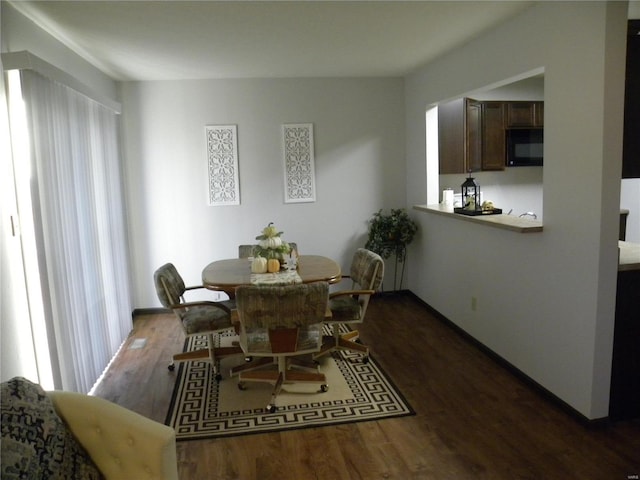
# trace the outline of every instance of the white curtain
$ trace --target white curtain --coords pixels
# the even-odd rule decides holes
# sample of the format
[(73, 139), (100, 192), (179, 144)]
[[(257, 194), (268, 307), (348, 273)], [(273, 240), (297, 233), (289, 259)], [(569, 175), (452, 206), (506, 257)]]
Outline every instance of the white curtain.
[(32, 156), (32, 194), (41, 279), (49, 340), (54, 376), (62, 384), (55, 387), (85, 393), (90, 390), (131, 330), (131, 306), (124, 210), (119, 159), (118, 116), (114, 111), (67, 87), (30, 70), (23, 70), (22, 87), (27, 113)]

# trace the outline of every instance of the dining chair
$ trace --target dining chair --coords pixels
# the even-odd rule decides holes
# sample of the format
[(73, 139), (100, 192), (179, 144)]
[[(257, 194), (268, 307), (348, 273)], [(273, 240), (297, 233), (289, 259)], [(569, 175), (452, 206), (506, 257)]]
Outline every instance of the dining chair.
[(205, 288), (201, 285), (186, 287), (182, 278), (172, 263), (167, 263), (156, 270), (154, 274), (154, 281), (158, 298), (163, 306), (172, 310), (178, 319), (186, 337), (197, 335), (205, 336), (207, 348), (175, 354), (168, 368), (173, 371), (177, 361), (198, 361), (205, 360), (209, 361), (213, 369), (216, 381), (220, 381), (222, 377), (218, 370), (217, 359), (223, 357), (231, 355), (242, 354), (242, 350), (239, 345), (228, 347), (215, 347), (214, 335), (234, 330), (234, 325), (231, 318), (231, 308), (227, 302), (201, 301), (185, 302), (185, 292)]
[(238, 246), (238, 258), (248, 258), (253, 256), (254, 248), (257, 246), (254, 244), (243, 244)]
[(285, 384), (298, 383), (320, 384), (320, 391), (327, 391), (326, 376), (318, 371), (316, 362), (300, 360), (300, 356), (318, 351), (321, 346), (323, 320), (327, 312), (328, 285), (325, 281), (316, 283), (279, 286), (260, 286), (250, 285), (236, 287), (236, 299), (240, 324), (240, 344), (246, 356), (263, 357), (268, 361), (263, 367), (241, 371), (238, 375), (238, 385), (241, 390), (246, 389), (246, 382), (266, 382), (273, 385), (270, 402), (265, 409), (272, 414), (277, 410), (276, 398)]
[[(241, 244), (238, 248), (238, 258), (248, 258), (254, 256), (254, 250), (256, 246), (255, 244)], [(288, 242), (292, 250), (298, 252), (297, 243), (293, 242)]]
[(313, 355), (314, 360), (335, 350), (345, 350), (364, 353), (363, 362), (368, 362), (369, 354), (369, 348), (358, 341), (359, 331), (348, 328), (340, 328), (344, 325), (358, 324), (364, 322), (368, 305), (371, 297), (381, 285), (384, 274), (384, 262), (380, 255), (363, 248), (358, 248), (354, 254), (350, 268), (350, 275), (342, 275), (342, 280), (351, 279), (351, 288), (347, 290), (340, 290), (332, 292), (329, 297), (329, 307), (332, 315), (325, 319), (325, 324), (329, 325), (332, 330), (332, 335), (324, 335), (322, 349)]

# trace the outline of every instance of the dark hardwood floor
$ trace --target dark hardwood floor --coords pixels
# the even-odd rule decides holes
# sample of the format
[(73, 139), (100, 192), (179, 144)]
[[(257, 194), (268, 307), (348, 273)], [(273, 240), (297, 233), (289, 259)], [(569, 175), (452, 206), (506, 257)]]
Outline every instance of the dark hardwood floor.
[[(177, 449), (180, 478), (184, 480), (215, 479), (331, 479), (577, 479), (602, 480), (640, 478), (640, 421), (620, 422), (596, 428), (586, 426), (501, 365), (431, 313), (427, 307), (409, 293), (377, 295), (371, 302), (366, 323), (360, 328), (362, 341), (371, 347), (372, 354), (389, 375), (416, 411), (416, 416), (319, 428), (220, 439), (178, 442)], [(166, 367), (172, 354), (181, 350), (184, 338), (172, 314), (155, 314), (136, 317), (131, 336), (96, 390), (96, 394), (160, 422), (165, 420), (175, 376)], [(136, 338), (147, 338), (147, 344), (141, 349), (127, 349), (128, 343)]]

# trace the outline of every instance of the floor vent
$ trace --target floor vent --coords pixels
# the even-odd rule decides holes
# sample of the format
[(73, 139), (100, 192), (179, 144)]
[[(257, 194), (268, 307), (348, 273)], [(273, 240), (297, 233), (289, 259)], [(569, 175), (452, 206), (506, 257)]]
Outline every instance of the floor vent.
[(143, 348), (146, 344), (147, 340), (146, 338), (137, 338), (133, 340), (129, 346), (129, 349), (139, 349)]

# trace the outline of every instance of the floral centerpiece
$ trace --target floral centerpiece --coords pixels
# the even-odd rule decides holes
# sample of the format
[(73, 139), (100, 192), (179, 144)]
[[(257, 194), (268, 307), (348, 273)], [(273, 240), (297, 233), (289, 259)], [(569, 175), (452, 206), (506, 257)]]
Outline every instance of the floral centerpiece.
[[(280, 263), (284, 263), (284, 256), (289, 254), (291, 250), (290, 246), (286, 241), (282, 240), (281, 236), (283, 232), (278, 230), (271, 221), (267, 227), (263, 228), (262, 233), (256, 237), (259, 242), (254, 251), (254, 257), (261, 257), (267, 259), (269, 262), (269, 271), (277, 271), (280, 267)], [(278, 264), (276, 269), (275, 261)], [(273, 259), (275, 262), (271, 262)]]

